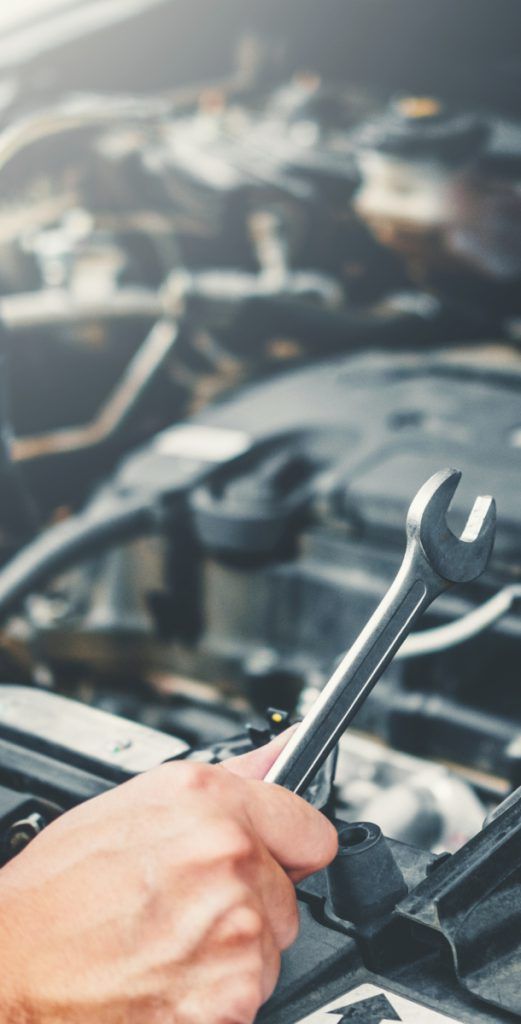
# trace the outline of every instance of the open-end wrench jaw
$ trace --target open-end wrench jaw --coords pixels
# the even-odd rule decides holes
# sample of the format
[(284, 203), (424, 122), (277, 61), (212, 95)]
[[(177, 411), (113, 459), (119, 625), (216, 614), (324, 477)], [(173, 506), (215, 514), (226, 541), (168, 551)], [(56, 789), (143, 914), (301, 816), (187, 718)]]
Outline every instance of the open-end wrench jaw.
[(480, 576), (487, 564), (493, 547), (496, 522), (496, 507), (493, 497), (481, 496), (476, 499), (461, 537), (454, 536), (445, 519), (462, 474), (455, 469), (445, 469), (436, 473), (421, 487), (410, 506), (407, 518), (407, 531), (408, 545), (417, 551), (418, 545), (432, 571), (450, 584), (470, 582)]

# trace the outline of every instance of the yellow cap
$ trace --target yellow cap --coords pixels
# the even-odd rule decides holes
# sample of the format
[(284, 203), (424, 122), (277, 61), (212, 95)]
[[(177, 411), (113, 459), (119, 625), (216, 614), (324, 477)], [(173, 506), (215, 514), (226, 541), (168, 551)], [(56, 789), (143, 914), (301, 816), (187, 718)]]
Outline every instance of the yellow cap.
[(396, 105), (399, 112), (405, 117), (412, 119), (418, 119), (434, 117), (440, 113), (441, 109), (441, 104), (436, 98), (425, 96), (412, 96), (408, 97), (404, 97), (398, 100)]

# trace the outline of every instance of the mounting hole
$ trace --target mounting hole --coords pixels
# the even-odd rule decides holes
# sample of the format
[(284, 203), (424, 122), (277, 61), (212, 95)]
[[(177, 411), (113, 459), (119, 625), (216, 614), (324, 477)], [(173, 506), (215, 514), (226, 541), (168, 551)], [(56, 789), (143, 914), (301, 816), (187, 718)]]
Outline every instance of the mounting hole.
[(370, 832), (366, 825), (360, 824), (351, 827), (346, 838), (346, 845), (355, 846), (360, 845), (366, 841), (370, 836)]
[(381, 837), (381, 830), (376, 824), (369, 822), (356, 822), (340, 828), (338, 837), (339, 839), (339, 852), (341, 855), (352, 854), (356, 854), (372, 847)]

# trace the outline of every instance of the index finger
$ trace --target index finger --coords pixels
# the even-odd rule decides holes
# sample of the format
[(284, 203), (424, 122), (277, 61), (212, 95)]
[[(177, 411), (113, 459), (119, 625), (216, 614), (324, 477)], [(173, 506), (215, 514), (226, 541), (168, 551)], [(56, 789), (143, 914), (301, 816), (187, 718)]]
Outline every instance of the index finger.
[(336, 830), (326, 817), (300, 797), (278, 785), (255, 780), (243, 780), (247, 790), (245, 804), (247, 813), (254, 829), (274, 858), (297, 881), (327, 866), (337, 854), (338, 842)]
[(257, 779), (263, 779), (294, 732), (298, 727), (298, 723), (290, 727), (266, 744), (241, 755), (223, 761), (222, 766), (228, 771), (244, 778)]

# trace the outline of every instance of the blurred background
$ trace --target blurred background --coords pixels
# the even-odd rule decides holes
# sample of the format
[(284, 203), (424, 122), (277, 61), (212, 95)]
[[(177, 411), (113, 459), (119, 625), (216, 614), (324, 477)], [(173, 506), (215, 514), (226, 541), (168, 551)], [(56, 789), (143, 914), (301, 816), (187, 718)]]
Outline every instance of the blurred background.
[[(347, 814), (380, 822), (387, 834), (431, 848), (455, 849), (478, 829), (486, 813), (521, 784), (521, 707), (519, 696), (521, 561), (521, 208), (520, 11), (518, 1), (312, 0), (21, 0), (0, 16), (0, 337), (2, 353), (0, 555), (1, 679), (65, 696), (160, 729), (193, 747), (224, 751), (258, 740), (307, 708), (387, 587), (402, 557), (405, 511), (418, 486), (435, 470), (452, 464), (464, 471), (452, 518), (457, 528), (476, 493), (494, 493), (500, 514), (496, 551), (485, 578), (440, 600), (374, 692), (340, 751), (335, 794)], [(62, 728), (0, 693), (0, 734), (40, 749), (77, 759), (78, 735), (65, 714)]]

